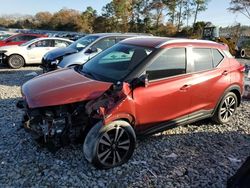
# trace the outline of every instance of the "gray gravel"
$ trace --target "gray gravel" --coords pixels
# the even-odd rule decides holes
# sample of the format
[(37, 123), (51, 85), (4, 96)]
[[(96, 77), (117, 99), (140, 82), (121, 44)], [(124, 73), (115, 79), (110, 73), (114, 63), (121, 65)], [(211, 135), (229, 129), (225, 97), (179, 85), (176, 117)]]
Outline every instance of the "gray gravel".
[(65, 148), (60, 149), (56, 154), (52, 154), (45, 149), (40, 147), (31, 139), (30, 135), (20, 128), (22, 112), (16, 109), (15, 104), (21, 96), (20, 91), (20, 86), (26, 81), (33, 77), (25, 77), (27, 73), (34, 72), (41, 73), (41, 69), (37, 67), (26, 67), (19, 70), (10, 70), (0, 66), (0, 179), (0, 187), (12, 186), (15, 187), (41, 187), (45, 186), (54, 187), (64, 186), (79, 187), (200, 187), (225, 187), (227, 179), (234, 174), (237, 169), (250, 154), (250, 102), (244, 101), (234, 118), (231, 122), (225, 125), (214, 125), (210, 120), (205, 120), (191, 125), (180, 127), (157, 134), (138, 141), (137, 147), (133, 156), (129, 162), (120, 167), (108, 170), (97, 170), (93, 167), (84, 159), (81, 145), (71, 145)]

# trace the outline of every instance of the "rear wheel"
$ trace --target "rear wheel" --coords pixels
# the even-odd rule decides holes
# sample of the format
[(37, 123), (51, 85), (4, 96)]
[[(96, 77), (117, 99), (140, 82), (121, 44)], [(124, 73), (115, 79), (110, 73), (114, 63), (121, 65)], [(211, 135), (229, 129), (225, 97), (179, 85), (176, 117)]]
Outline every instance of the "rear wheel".
[(88, 133), (84, 142), (83, 149), (84, 154), (86, 159), (91, 163), (98, 168), (105, 169), (112, 168), (121, 165), (129, 160), (132, 155), (135, 148), (136, 141), (136, 137), (133, 129), (128, 122), (120, 120), (112, 122), (108, 125), (104, 126), (100, 123), (96, 124)]
[(240, 53), (240, 57), (243, 58), (247, 57), (246, 56), (245, 49), (241, 49)]
[(223, 97), (215, 113), (212, 118), (213, 118), (214, 121), (220, 124), (223, 124), (228, 122), (235, 113), (236, 109), (238, 105), (238, 101), (237, 97), (233, 92), (229, 92)]
[(23, 57), (19, 55), (11, 55), (8, 59), (8, 65), (12, 68), (14, 69), (18, 69), (24, 66), (25, 62)]

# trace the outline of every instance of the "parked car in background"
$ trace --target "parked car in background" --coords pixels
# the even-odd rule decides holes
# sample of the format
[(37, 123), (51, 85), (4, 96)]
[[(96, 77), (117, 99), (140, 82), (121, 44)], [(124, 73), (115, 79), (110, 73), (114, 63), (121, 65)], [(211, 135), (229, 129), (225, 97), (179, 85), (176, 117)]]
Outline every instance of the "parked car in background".
[(0, 61), (2, 61), (2, 63), (7, 63), (11, 68), (16, 69), (20, 68), (26, 64), (41, 64), (42, 58), (46, 53), (54, 49), (59, 48), (64, 48), (70, 45), (73, 41), (67, 39), (59, 38), (38, 38), (19, 45), (6, 46), (0, 47)]
[(0, 47), (3, 46), (18, 45), (22, 44), (33, 39), (42, 37), (46, 37), (46, 35), (36, 34), (17, 34), (12, 36), (11, 36), (1, 41), (0, 42)]
[(236, 56), (243, 58), (250, 58), (250, 37), (241, 37), (243, 38), (239, 41), (238, 46), (239, 50), (238, 48), (238, 55)]
[(12, 35), (9, 34), (0, 34), (0, 41), (4, 40)]
[(182, 125), (206, 118), (211, 118), (219, 124), (227, 123), (233, 116), (240, 103), (243, 90), (244, 67), (238, 61), (233, 58), (225, 45), (209, 41), (177, 39), (154, 37), (138, 37), (124, 40), (94, 57), (85, 64), (74, 68), (60, 70), (42, 75), (29, 81), (22, 86), (23, 101), (19, 101), (17, 106), (25, 109), (24, 126), (27, 130), (31, 131), (46, 143), (53, 144), (57, 146), (70, 140), (72, 136), (80, 136), (87, 135), (83, 145), (83, 151), (87, 160), (99, 168), (111, 168), (122, 164), (129, 160), (135, 148), (136, 136), (155, 133), (177, 125)]
[(107, 33), (100, 33), (98, 34), (91, 34), (84, 37), (78, 40), (66, 48), (64, 49), (60, 49), (54, 50), (50, 52), (45, 55), (42, 61), (42, 64), (43, 72), (47, 72), (55, 70), (59, 68), (63, 68), (82, 64), (102, 51), (114, 45), (120, 41), (130, 37), (134, 37), (139, 35), (140, 34), (135, 34)]

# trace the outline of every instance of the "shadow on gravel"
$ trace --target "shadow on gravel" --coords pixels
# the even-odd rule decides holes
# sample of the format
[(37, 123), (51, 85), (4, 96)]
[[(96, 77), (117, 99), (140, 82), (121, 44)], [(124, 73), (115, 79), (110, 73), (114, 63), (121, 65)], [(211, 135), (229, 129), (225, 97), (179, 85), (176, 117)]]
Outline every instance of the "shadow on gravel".
[(38, 75), (42, 74), (42, 70), (38, 69), (40, 68), (35, 69), (32, 67), (25, 67), (25, 69), (9, 69), (5, 67), (0, 66), (0, 83), (1, 85), (10, 86), (20, 86), (26, 82), (27, 81), (35, 77), (34, 75), (27, 75), (34, 72)]

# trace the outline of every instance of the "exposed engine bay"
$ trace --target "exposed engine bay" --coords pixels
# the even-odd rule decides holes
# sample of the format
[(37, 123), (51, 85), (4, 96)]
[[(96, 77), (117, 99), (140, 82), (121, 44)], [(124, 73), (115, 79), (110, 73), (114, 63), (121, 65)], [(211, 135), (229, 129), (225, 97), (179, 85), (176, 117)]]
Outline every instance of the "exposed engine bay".
[(81, 142), (83, 141), (89, 129), (99, 121), (101, 121), (105, 118), (105, 114), (120, 101), (125, 97), (123, 90), (122, 84), (120, 83), (117, 85), (113, 85), (97, 99), (70, 104), (55, 106), (36, 108), (30, 109), (27, 104), (25, 100), (22, 100), (17, 103), (17, 107), (22, 109), (26, 112), (23, 117), (23, 126), (25, 130), (31, 133), (36, 141), (40, 144), (47, 145), (50, 150), (55, 150), (70, 143)]

